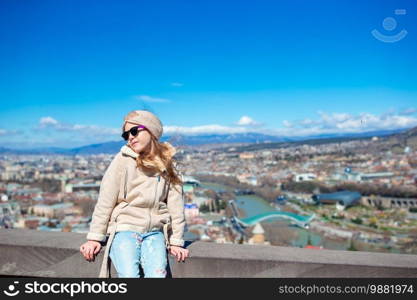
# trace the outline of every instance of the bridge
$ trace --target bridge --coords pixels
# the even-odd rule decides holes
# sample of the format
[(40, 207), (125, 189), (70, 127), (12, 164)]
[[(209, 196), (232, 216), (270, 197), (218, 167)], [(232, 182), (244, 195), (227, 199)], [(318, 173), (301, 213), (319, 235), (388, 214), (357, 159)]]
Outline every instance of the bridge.
[(238, 220), (242, 225), (247, 227), (250, 226), (256, 225), (256, 223), (266, 220), (275, 218), (286, 219), (290, 220), (292, 222), (301, 227), (305, 227), (314, 219), (315, 215), (315, 214), (308, 216), (304, 216), (289, 212), (275, 211), (273, 212), (269, 212), (261, 214), (246, 218), (238, 219)]
[(231, 206), (233, 214), (233, 219), (242, 226), (245, 227), (256, 225), (256, 223), (266, 220), (275, 218), (286, 219), (301, 227), (307, 227), (310, 222), (315, 218), (315, 214), (308, 216), (304, 216), (296, 214), (297, 213), (278, 211), (273, 211), (260, 214), (251, 217), (243, 218), (239, 218), (237, 209), (236, 204), (234, 200), (229, 200), (229, 205)]

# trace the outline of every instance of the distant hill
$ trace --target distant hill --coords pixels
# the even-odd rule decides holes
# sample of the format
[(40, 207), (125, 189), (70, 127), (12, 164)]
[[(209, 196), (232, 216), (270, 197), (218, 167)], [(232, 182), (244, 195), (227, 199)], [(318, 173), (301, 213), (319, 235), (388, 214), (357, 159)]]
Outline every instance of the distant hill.
[(79, 154), (99, 154), (97, 153), (110, 154), (117, 153), (120, 149), (125, 143), (124, 141), (116, 142), (115, 140), (114, 142), (110, 142), (99, 144), (94, 144), (76, 148), (70, 149), (69, 150), (70, 153), (74, 155)]
[(283, 137), (268, 135), (257, 133), (241, 133), (237, 134), (222, 134), (200, 135), (190, 136), (182, 135), (178, 135), (170, 137), (167, 137), (167, 140), (172, 140), (179, 144), (192, 146), (193, 145), (213, 144), (234, 143), (256, 143), (273, 142), (290, 141), (290, 139)]
[(417, 127), (416, 127), (394, 134), (388, 136), (384, 139), (389, 148), (394, 151), (396, 152), (400, 151), (401, 152), (406, 147), (417, 148)]
[[(165, 136), (160, 140), (165, 141), (169, 141), (176, 146), (181, 145), (192, 146), (207, 145), (242, 144), (246, 144), (246, 151), (261, 148), (272, 148), (281, 147), (285, 144), (297, 143), (301, 144), (305, 143), (310, 144), (327, 143), (352, 140), (376, 136), (381, 137), (386, 137), (390, 140), (392, 144), (399, 144), (410, 143), (417, 144), (417, 127), (406, 130), (391, 130), (349, 134), (327, 134), (304, 137), (291, 137), (293, 138), (274, 136), (256, 133), (230, 134), (217, 134), (189, 136), (181, 135), (169, 136)], [(93, 144), (70, 149), (51, 147), (21, 150), (0, 147), (0, 154), (59, 154), (66, 155), (89, 154), (116, 154), (125, 143), (124, 141), (113, 141), (99, 144)]]
[(48, 147), (29, 149), (24, 149), (26, 150), (18, 149), (13, 149), (2, 147), (0, 147), (0, 154), (26, 154), (24, 155), (31, 154), (66, 154), (70, 149), (59, 148), (55, 147)]

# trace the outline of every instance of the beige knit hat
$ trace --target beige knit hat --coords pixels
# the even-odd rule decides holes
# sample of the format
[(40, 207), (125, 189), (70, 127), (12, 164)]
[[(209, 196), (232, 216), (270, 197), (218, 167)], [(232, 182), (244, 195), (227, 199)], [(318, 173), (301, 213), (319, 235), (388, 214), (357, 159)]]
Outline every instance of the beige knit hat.
[(148, 111), (142, 110), (136, 110), (134, 115), (130, 114), (124, 118), (124, 122), (122, 128), (124, 131), (124, 127), (127, 122), (145, 126), (156, 138), (158, 141), (162, 135), (163, 131), (163, 127), (162, 123), (158, 117), (152, 113)]

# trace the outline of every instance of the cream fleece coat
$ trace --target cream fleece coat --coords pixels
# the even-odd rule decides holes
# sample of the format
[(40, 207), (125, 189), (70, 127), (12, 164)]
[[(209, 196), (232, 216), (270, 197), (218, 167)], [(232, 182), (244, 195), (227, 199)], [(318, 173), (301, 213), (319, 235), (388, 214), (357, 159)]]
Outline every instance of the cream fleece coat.
[(181, 185), (168, 184), (163, 177), (157, 174), (148, 176), (137, 168), (136, 161), (138, 154), (125, 144), (112, 161), (106, 171), (101, 182), (98, 200), (93, 213), (89, 232), (87, 236), (87, 240), (106, 241), (106, 235), (120, 231), (136, 231), (142, 233), (153, 231), (162, 231), (165, 224), (171, 229), (165, 234), (168, 245), (184, 246), (183, 236), (185, 224), (183, 190)]

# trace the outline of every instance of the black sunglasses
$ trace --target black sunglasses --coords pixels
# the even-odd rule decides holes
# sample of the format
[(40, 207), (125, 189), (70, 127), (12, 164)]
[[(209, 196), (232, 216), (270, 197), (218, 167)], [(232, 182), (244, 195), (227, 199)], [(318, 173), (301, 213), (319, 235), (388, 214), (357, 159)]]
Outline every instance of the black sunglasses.
[(129, 136), (129, 134), (132, 134), (132, 136), (136, 136), (137, 135), (139, 131), (146, 130), (146, 127), (142, 125), (137, 126), (131, 128), (131, 129), (122, 133), (122, 135), (121, 135), (124, 140), (128, 140)]

